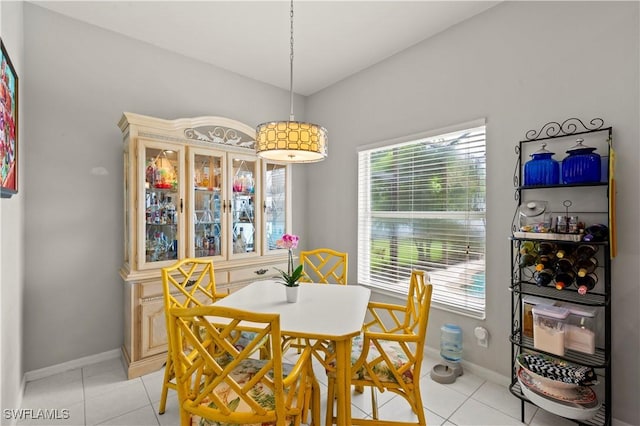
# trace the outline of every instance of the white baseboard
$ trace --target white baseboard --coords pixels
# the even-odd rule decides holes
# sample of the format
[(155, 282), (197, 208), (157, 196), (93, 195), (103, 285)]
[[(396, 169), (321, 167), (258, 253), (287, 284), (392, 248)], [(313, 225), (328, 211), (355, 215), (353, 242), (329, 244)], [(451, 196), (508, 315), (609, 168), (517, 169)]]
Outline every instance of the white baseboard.
[(97, 354), (73, 360), (59, 364), (31, 371), (25, 373), (24, 376), (23, 383), (47, 377), (60, 373), (80, 368), (100, 362), (120, 357), (121, 353), (121, 349), (117, 348), (112, 350)]
[[(510, 378), (501, 374), (486, 368), (480, 366), (470, 362), (462, 360), (463, 370), (474, 374), (480, 377), (500, 385), (508, 386), (510, 383)], [(441, 359), (439, 350), (425, 346), (425, 353), (429, 356), (437, 359)]]

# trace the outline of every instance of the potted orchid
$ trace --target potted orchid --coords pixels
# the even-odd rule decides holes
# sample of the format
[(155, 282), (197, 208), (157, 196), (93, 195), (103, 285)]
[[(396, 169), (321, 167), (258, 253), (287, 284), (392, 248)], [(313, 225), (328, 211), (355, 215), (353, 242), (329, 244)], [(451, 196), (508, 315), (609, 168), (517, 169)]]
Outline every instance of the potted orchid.
[(293, 249), (297, 248), (299, 240), (298, 235), (288, 234), (284, 234), (281, 239), (276, 241), (276, 246), (280, 248), (284, 248), (288, 250), (288, 267), (286, 272), (276, 268), (281, 274), (283, 283), (287, 289), (287, 302), (295, 302), (297, 299), (297, 294), (299, 282), (303, 275), (303, 264), (294, 269), (293, 258)]
[(288, 268), (287, 272), (275, 268), (281, 273), (283, 284), (288, 287), (296, 287), (299, 285), (299, 281), (303, 274), (303, 265), (299, 265), (294, 271), (293, 258), (293, 249), (297, 248), (299, 240), (298, 235), (288, 234), (284, 234), (281, 239), (276, 241), (276, 246), (280, 248), (284, 248), (288, 250)]

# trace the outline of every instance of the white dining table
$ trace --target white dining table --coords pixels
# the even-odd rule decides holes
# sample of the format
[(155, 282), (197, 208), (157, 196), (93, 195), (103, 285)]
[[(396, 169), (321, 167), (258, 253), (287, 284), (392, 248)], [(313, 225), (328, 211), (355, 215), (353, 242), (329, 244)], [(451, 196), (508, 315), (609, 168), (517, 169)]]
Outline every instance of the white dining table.
[(334, 342), (336, 359), (335, 364), (337, 402), (337, 425), (351, 426), (351, 339), (361, 332), (370, 296), (370, 289), (357, 285), (313, 284), (301, 284), (297, 303), (287, 303), (284, 284), (270, 280), (263, 280), (254, 282), (216, 302), (216, 305), (263, 313), (280, 313), (280, 325), (282, 334), (293, 337), (299, 337), (308, 342), (328, 340)]

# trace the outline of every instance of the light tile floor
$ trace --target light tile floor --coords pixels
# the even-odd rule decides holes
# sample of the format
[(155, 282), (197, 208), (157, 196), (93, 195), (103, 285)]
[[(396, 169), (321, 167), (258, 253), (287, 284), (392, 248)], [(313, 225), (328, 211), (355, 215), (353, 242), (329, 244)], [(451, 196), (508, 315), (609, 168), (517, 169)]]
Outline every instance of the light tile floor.
[[(69, 414), (68, 418), (56, 420), (20, 420), (17, 425), (45, 425), (49, 426), (70, 425), (179, 426), (177, 398), (175, 392), (170, 390), (165, 414), (159, 416), (157, 412), (163, 376), (163, 369), (128, 381), (120, 359), (114, 359), (27, 383), (22, 408), (27, 409), (67, 409)], [(432, 367), (440, 361), (434, 358), (426, 358), (423, 365), (423, 375), (421, 385), (427, 422), (430, 426), (441, 425), (520, 425), (520, 400), (511, 395), (507, 387), (490, 382), (467, 371), (452, 384), (442, 385), (431, 380), (429, 374)], [(387, 392), (378, 395), (379, 415), (381, 419), (417, 419), (403, 398)], [(576, 424), (548, 413), (528, 403), (525, 410), (526, 424), (534, 426), (567, 426)], [(364, 394), (354, 393), (352, 399), (352, 416), (357, 417), (368, 417), (371, 412), (370, 395), (367, 389)], [(317, 376), (323, 391), (322, 399), (326, 402), (326, 377), (323, 370), (317, 366)], [(292, 362), (296, 356), (291, 352), (286, 355)], [(322, 419), (324, 425), (324, 407), (322, 407)], [(66, 417), (62, 411), (58, 417)]]

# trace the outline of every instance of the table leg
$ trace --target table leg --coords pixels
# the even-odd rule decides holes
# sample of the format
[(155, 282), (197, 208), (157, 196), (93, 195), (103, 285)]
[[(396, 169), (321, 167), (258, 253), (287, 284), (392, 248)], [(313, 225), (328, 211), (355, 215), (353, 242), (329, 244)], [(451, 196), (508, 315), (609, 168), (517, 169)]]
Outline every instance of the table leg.
[(351, 339), (336, 341), (336, 376), (337, 406), (337, 424), (343, 426), (351, 426), (351, 385), (351, 370), (350, 366), (351, 362), (350, 355)]

